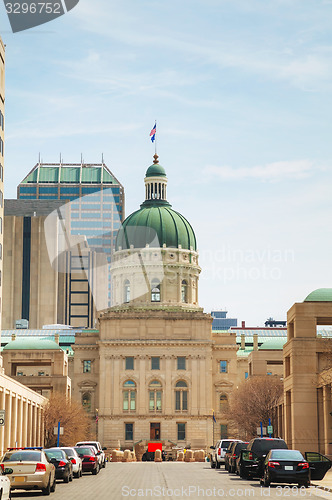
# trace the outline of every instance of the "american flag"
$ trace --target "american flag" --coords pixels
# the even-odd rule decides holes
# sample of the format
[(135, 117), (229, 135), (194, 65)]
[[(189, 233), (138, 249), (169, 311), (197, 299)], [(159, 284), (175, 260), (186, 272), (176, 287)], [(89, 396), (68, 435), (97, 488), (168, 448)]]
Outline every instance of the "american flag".
[(156, 122), (155, 122), (154, 126), (151, 131), (150, 134), (150, 136), (152, 143), (155, 141), (156, 129)]

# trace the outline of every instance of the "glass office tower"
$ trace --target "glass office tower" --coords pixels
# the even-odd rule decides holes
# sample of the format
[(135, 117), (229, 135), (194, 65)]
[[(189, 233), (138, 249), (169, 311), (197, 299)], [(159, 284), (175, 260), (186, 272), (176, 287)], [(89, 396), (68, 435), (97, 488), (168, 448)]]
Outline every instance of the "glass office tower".
[[(45, 163), (39, 162), (27, 175), (17, 187), (17, 198), (29, 200), (37, 199), (42, 200), (54, 200), (59, 199), (70, 203), (70, 231), (72, 235), (85, 235), (90, 248), (98, 252), (105, 252), (110, 263), (117, 232), (124, 218), (124, 188), (118, 180), (105, 164), (83, 164)], [(111, 301), (110, 293), (111, 288), (109, 283), (109, 306)]]

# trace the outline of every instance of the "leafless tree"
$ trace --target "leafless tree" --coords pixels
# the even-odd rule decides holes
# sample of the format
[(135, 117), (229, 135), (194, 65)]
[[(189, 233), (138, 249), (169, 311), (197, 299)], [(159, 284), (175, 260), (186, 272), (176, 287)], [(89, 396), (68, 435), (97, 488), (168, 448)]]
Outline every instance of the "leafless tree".
[(239, 431), (239, 435), (243, 438), (249, 439), (253, 437), (257, 436), (257, 427), (259, 427), (261, 421), (265, 427), (268, 423), (269, 418), (273, 419), (276, 405), (283, 392), (283, 384), (278, 376), (254, 376), (242, 382), (232, 394), (230, 399), (228, 411), (228, 416), (237, 427)]
[(86, 439), (90, 437), (90, 428), (91, 420), (86, 412), (78, 402), (71, 400), (61, 393), (54, 392), (44, 407), (44, 433), (45, 447), (57, 446), (57, 435), (54, 434), (54, 428), (58, 426), (58, 422), (60, 421), (60, 425), (64, 430), (63, 435), (60, 435), (60, 446), (69, 446), (74, 444), (78, 441)]

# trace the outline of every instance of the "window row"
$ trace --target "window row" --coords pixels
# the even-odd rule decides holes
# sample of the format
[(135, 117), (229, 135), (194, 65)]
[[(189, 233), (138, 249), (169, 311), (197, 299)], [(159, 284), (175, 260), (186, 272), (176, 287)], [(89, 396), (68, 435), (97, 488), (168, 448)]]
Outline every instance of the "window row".
[[(151, 298), (151, 302), (161, 302), (161, 282), (156, 278), (151, 281), (151, 292), (150, 290)], [(188, 303), (188, 284), (187, 280), (182, 280), (181, 285), (181, 303)], [(125, 280), (124, 285), (124, 303), (129, 303), (131, 299), (131, 285), (129, 280)]]
[[(126, 356), (125, 359), (125, 370), (135, 370), (135, 358), (132, 356)], [(177, 370), (186, 370), (186, 356), (177, 356)], [(151, 359), (151, 370), (160, 370), (160, 357), (154, 356)], [(83, 373), (91, 373), (92, 360), (83, 360), (82, 365)]]
[[(150, 439), (152, 440), (157, 439), (161, 439), (161, 431), (159, 423), (150, 423)], [(134, 441), (134, 423), (125, 423), (125, 441)], [(186, 423), (177, 423), (177, 441), (186, 441)]]
[(4, 142), (0, 136), (0, 153), (3, 157), (4, 153)]
[(0, 126), (1, 130), (4, 130), (4, 116), (1, 110), (0, 111)]
[[(157, 380), (153, 380), (149, 385), (148, 391), (149, 411), (152, 412), (158, 412), (162, 411), (162, 384)], [(127, 380), (123, 386), (123, 411), (134, 412), (136, 411), (136, 400), (137, 392), (136, 383), (131, 380)], [(188, 411), (188, 387), (186, 382), (180, 380), (175, 385), (175, 411)]]

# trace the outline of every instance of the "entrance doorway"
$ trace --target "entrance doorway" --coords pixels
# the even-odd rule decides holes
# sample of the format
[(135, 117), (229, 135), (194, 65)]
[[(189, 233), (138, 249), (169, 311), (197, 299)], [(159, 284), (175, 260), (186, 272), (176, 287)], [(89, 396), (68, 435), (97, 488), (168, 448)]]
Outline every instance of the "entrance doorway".
[(159, 440), (161, 436), (160, 435), (160, 423), (150, 423), (150, 439), (153, 440)]

